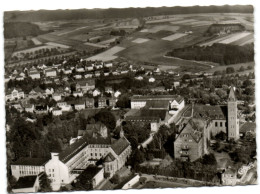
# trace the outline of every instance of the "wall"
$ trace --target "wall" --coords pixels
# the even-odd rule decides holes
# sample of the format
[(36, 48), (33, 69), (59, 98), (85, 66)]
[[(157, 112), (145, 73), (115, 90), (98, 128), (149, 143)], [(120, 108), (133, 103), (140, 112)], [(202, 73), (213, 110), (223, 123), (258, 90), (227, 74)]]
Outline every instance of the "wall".
[(140, 177), (138, 174), (134, 177), (123, 186), (122, 189), (128, 189), (132, 188), (132, 186), (138, 182), (139, 182)]

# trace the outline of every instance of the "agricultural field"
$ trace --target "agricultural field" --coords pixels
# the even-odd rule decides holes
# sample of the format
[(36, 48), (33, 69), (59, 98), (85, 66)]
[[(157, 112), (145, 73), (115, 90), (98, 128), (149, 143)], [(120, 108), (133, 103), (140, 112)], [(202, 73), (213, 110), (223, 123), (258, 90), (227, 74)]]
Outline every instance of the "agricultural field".
[(187, 35), (188, 34), (182, 33), (175, 33), (175, 34), (162, 38), (164, 40), (172, 41), (180, 38)]
[(16, 56), (21, 54), (22, 53), (29, 53), (37, 51), (42, 49), (46, 49), (57, 48), (57, 46), (51, 45), (42, 45), (44, 46), (40, 46), (32, 48), (22, 50), (14, 52), (12, 55), (12, 56)]
[(33, 38), (31, 39), (35, 45), (41, 45), (43, 43), (36, 38)]
[(98, 60), (105, 61), (110, 61), (117, 58), (119, 56), (115, 56), (115, 54), (125, 49), (125, 48), (117, 46), (116, 46), (114, 47), (113, 47), (104, 52), (101, 53), (91, 57), (87, 58), (87, 60), (89, 60), (96, 61), (94, 60), (100, 61)]
[(53, 42), (48, 42), (44, 44), (48, 45), (53, 46), (57, 48), (58, 47), (62, 48), (66, 48), (67, 49), (71, 47), (66, 45), (65, 45)]
[(210, 41), (209, 42), (201, 43), (200, 46), (210, 46), (214, 44), (214, 43), (231, 44), (242, 46), (249, 43), (253, 42), (254, 39), (253, 34), (252, 32), (248, 32), (247, 31), (243, 32), (235, 33), (231, 34), (223, 35), (220, 37)]
[(157, 26), (153, 26), (150, 28), (141, 30), (141, 32), (156, 33), (163, 30), (166, 31), (176, 32), (180, 27), (179, 26), (165, 25), (161, 25)]
[(143, 43), (149, 41), (149, 39), (139, 38), (136, 39), (132, 41), (132, 42), (140, 44), (141, 43)]

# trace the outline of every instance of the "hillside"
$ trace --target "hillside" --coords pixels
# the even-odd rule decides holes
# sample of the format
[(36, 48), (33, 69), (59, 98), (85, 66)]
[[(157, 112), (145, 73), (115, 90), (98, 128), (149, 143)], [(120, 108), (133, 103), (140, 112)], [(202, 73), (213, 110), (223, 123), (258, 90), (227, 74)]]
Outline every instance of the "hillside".
[(40, 30), (39, 26), (36, 25), (28, 22), (5, 22), (4, 25), (4, 38), (8, 39), (9, 38), (21, 37), (28, 36), (37, 36), (37, 35), (45, 33), (44, 31)]
[(117, 9), (113, 8), (107, 9), (90, 9), (68, 10), (50, 10), (28, 11), (10, 11), (4, 13), (4, 21), (31, 21), (29, 22), (36, 21), (45, 21), (66, 20), (89, 19), (94, 19), (117, 18), (135, 18), (151, 16), (160, 15), (186, 14), (203, 13), (253, 13), (253, 6), (249, 5), (237, 5), (235, 6), (226, 5), (222, 6), (200, 6), (182, 7), (178, 6), (174, 7), (166, 7), (154, 8), (150, 7), (144, 8), (131, 8)]

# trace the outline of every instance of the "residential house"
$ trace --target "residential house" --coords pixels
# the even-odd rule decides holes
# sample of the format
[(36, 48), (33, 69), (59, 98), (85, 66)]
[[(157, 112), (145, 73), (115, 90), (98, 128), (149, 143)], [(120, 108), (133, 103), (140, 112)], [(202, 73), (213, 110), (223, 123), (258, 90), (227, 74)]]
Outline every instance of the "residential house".
[(83, 92), (81, 91), (73, 91), (73, 96), (76, 97), (83, 97)]
[(83, 93), (87, 93), (87, 91), (95, 89), (95, 80), (92, 79), (88, 80), (78, 81), (76, 85), (76, 90), (82, 90)]
[(23, 81), (24, 79), (24, 77), (20, 75), (16, 76), (15, 80), (19, 81)]
[(32, 78), (33, 79), (40, 79), (41, 77), (40, 72), (36, 71), (32, 71), (31, 73), (31, 70), (28, 74), (28, 76)]
[(52, 109), (52, 112), (53, 116), (58, 116), (62, 115), (62, 109), (60, 108), (56, 108), (56, 107)]
[(104, 97), (99, 97), (98, 100), (98, 106), (99, 108), (103, 108), (108, 106), (108, 100)]
[(94, 98), (86, 98), (86, 107), (89, 108), (93, 108), (94, 106)]
[(59, 93), (56, 92), (52, 94), (52, 97), (56, 102), (61, 100), (62, 99), (62, 95), (63, 94)]
[(26, 112), (30, 112), (33, 113), (34, 112), (34, 108), (35, 108), (34, 104), (30, 104), (28, 103), (23, 105), (24, 109)]
[(45, 71), (44, 69), (45, 76), (48, 77), (56, 77), (57, 75), (57, 71), (54, 69), (46, 69)]
[(72, 73), (72, 70), (70, 69), (65, 69), (63, 70), (64, 74), (66, 74), (67, 75)]
[(44, 93), (45, 93), (44, 89), (43, 91), (39, 86), (35, 88), (30, 91), (28, 95), (29, 98), (37, 99), (38, 98), (42, 98)]
[(113, 88), (109, 86), (105, 87), (105, 92), (108, 93), (113, 94), (114, 92)]
[(70, 104), (67, 104), (67, 102), (59, 102), (58, 101), (57, 106), (62, 109), (63, 112), (68, 112), (72, 110), (72, 108)]
[(86, 76), (83, 77), (88, 78), (92, 78), (93, 76), (93, 74), (88, 74), (90, 73), (84, 75)]
[(235, 186), (237, 182), (237, 171), (235, 169), (229, 168), (225, 170), (221, 175), (221, 179), (222, 185), (224, 185)]
[(74, 106), (75, 110), (84, 110), (86, 108), (85, 103), (85, 101), (78, 101), (74, 103)]
[(46, 105), (37, 105), (36, 104), (35, 109), (36, 114), (47, 114), (49, 110), (49, 107)]
[(52, 88), (46, 88), (45, 91), (45, 95), (48, 96), (52, 96), (54, 92), (54, 89)]
[(87, 71), (93, 71), (94, 70), (94, 66), (91, 64), (87, 64), (85, 68)]
[(109, 67), (113, 67), (113, 64), (111, 63), (108, 63), (104, 64), (104, 67), (111, 68)]
[(15, 89), (17, 88), (12, 88), (14, 89), (8, 89), (6, 93), (5, 100), (7, 101), (11, 101), (15, 100), (22, 99), (25, 97), (24, 92), (19, 88)]
[(94, 97), (100, 95), (101, 93), (99, 89), (95, 89), (93, 92), (93, 95)]

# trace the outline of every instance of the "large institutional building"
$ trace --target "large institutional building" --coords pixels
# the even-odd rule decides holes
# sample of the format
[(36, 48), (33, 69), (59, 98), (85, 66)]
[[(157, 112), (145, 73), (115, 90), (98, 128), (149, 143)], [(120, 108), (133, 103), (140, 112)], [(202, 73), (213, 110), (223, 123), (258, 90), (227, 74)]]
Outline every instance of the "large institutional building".
[(207, 145), (207, 141), (211, 139), (214, 136), (221, 132), (226, 133), (228, 140), (234, 139), (235, 141), (239, 139), (239, 121), (237, 111), (237, 100), (235, 96), (234, 88), (231, 88), (228, 98), (227, 106), (219, 106), (197, 105), (193, 105), (191, 108), (190, 115), (185, 115), (185, 113), (179, 123), (179, 134), (176, 139), (174, 143), (174, 152), (175, 158), (188, 159), (191, 161), (193, 161), (199, 158), (208, 153)]
[(102, 167), (106, 176), (111, 177), (120, 169), (124, 166), (127, 159), (131, 152), (131, 148), (130, 144), (121, 131), (120, 138), (117, 140), (110, 139), (107, 129), (99, 124), (95, 124), (97, 125), (92, 125), (86, 129), (82, 137), (81, 137), (66, 149), (60, 153), (51, 153), (51, 159), (29, 158), (22, 158), (15, 162), (11, 166), (12, 175), (17, 179), (21, 177), (36, 175), (44, 171), (52, 181), (51, 185), (52, 185), (53, 190), (59, 190), (61, 186), (71, 183), (81, 173), (90, 165), (95, 165), (98, 160), (102, 159), (103, 161)]

